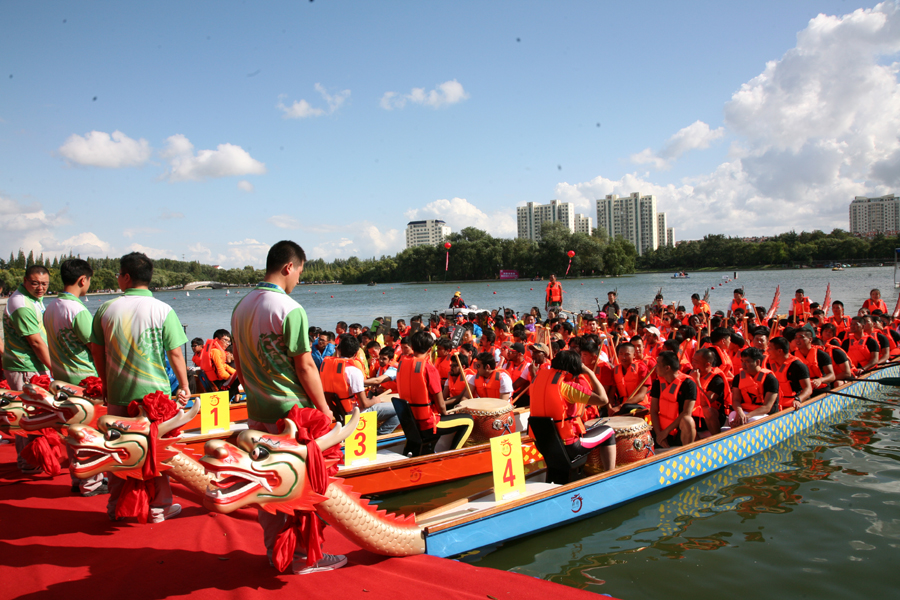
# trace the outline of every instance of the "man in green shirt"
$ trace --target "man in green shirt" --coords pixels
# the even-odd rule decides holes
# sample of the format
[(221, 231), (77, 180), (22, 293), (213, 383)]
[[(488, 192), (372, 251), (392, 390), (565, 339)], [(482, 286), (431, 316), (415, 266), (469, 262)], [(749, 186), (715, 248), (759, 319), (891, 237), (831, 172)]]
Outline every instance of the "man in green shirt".
[[(84, 378), (97, 376), (89, 344), (92, 328), (93, 317), (81, 301), (86, 295), (90, 287), (93, 270), (87, 261), (80, 259), (69, 259), (60, 264), (60, 273), (64, 289), (44, 311), (43, 320), (47, 336), (47, 343), (51, 359), (51, 372), (54, 379), (79, 385)], [(88, 479), (79, 479), (72, 475), (72, 492), (87, 497), (108, 493), (103, 474), (98, 474)], [(66, 445), (70, 463), (74, 463), (74, 452), (70, 446)]]
[[(267, 258), (265, 279), (236, 305), (232, 317), (232, 342), (237, 373), (247, 395), (249, 428), (277, 433), (277, 421), (285, 416), (293, 406), (314, 407), (333, 418), (324, 396), (321, 379), (311, 353), (307, 316), (303, 307), (289, 296), (298, 282), (306, 260), (303, 248), (291, 241), (280, 241), (270, 248)], [(303, 574), (336, 569), (346, 564), (346, 556), (327, 554), (313, 566), (306, 567), (305, 550), (298, 545), (294, 555), (293, 573)], [(272, 514), (259, 509), (258, 518), (264, 534), (264, 542), (270, 562), (277, 536), (284, 528), (287, 517), (282, 513)]]
[[(189, 396), (187, 374), (181, 346), (188, 341), (176, 313), (166, 304), (154, 298), (148, 287), (153, 275), (153, 263), (145, 254), (134, 252), (120, 258), (120, 271), (117, 275), (118, 283), (124, 294), (103, 304), (94, 317), (91, 337), (93, 358), (99, 375), (104, 382), (107, 395), (108, 415), (127, 416), (127, 406), (131, 401), (143, 399), (147, 394), (159, 391), (169, 392), (170, 384), (165, 366), (166, 354), (178, 381), (177, 401), (184, 406)], [(154, 479), (156, 494), (150, 502), (150, 522), (159, 523), (180, 513), (181, 506), (173, 503), (167, 474)], [(106, 510), (111, 519), (117, 520), (116, 511), (118, 499), (124, 485), (123, 479), (114, 477), (109, 480), (110, 499)]]
[[(41, 265), (33, 265), (26, 270), (23, 282), (8, 300), (3, 317), (3, 324), (6, 347), (1, 361), (10, 390), (21, 391), (33, 376), (47, 374), (51, 364), (42, 317), (44, 312), (43, 297), (49, 288), (49, 271)], [(29, 464), (21, 458), (21, 452), (30, 440), (38, 436), (16, 436), (17, 466), (25, 474), (33, 475), (41, 472), (40, 468)]]

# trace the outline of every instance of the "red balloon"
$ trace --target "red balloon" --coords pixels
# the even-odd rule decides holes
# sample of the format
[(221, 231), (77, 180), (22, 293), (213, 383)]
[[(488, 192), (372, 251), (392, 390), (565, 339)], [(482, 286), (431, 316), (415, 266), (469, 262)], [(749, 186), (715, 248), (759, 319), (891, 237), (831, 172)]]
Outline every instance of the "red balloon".
[(452, 244), (449, 242), (445, 242), (444, 245), (445, 248), (449, 250), (451, 248)]
[(573, 258), (575, 256), (575, 252), (571, 250), (567, 252), (567, 254), (569, 258)]

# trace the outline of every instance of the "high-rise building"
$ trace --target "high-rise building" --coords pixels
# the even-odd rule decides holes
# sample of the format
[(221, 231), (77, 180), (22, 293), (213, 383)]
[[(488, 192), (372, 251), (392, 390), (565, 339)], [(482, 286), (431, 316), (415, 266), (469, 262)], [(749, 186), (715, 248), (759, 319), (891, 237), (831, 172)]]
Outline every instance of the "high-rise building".
[(674, 229), (667, 226), (667, 220), (666, 213), (662, 212), (657, 214), (657, 226), (659, 246), (668, 246), (673, 247), (675, 246)]
[(543, 205), (532, 202), (528, 202), (525, 206), (517, 207), (517, 222), (518, 238), (524, 238), (539, 242), (541, 238), (541, 227), (546, 222), (562, 222), (570, 232), (575, 232), (575, 221), (574, 204), (552, 200), (549, 204)]
[[(611, 238), (620, 236), (633, 243), (639, 255), (659, 247), (660, 238), (659, 220), (656, 209), (656, 199), (654, 195), (642, 196), (638, 191), (622, 198), (617, 195), (613, 194), (597, 200), (597, 227), (603, 227)], [(663, 237), (665, 237), (665, 229), (663, 229)]]
[(861, 235), (872, 235), (878, 233), (889, 235), (896, 235), (900, 229), (900, 197), (892, 194), (884, 196), (872, 198), (856, 196), (851, 203), (849, 209), (850, 233)]
[(423, 220), (409, 222), (406, 229), (406, 247), (408, 248), (425, 245), (437, 245), (442, 243), (451, 232), (450, 227), (442, 220)]
[(592, 231), (592, 221), (591, 217), (587, 217), (581, 214), (575, 214), (574, 221), (574, 233), (583, 233), (587, 235), (591, 235)]

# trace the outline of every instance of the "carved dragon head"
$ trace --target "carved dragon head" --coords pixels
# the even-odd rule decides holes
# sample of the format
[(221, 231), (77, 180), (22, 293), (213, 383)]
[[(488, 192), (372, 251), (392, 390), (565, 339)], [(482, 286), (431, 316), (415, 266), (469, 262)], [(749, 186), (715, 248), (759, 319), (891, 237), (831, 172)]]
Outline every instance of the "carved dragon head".
[(188, 423), (199, 412), (200, 404), (196, 401), (190, 410), (181, 409), (172, 418), (158, 423), (158, 439), (151, 439), (151, 423), (142, 407), (136, 417), (126, 417), (107, 415), (99, 418), (96, 429), (86, 425), (71, 425), (66, 441), (75, 451), (73, 470), (76, 477), (84, 479), (103, 472), (112, 472), (118, 475), (142, 479), (142, 468), (152, 443), (156, 445), (160, 472), (170, 468), (164, 461), (174, 456), (178, 452), (169, 448), (179, 437), (165, 437), (168, 433)]
[(25, 414), (21, 421), (21, 428), (26, 431), (34, 431), (48, 427), (59, 429), (67, 425), (90, 425), (94, 418), (96, 406), (102, 403), (102, 399), (82, 397), (75, 388), (67, 388), (65, 384), (58, 386), (55, 395), (40, 387), (29, 384), (25, 384), (21, 399), (25, 409)]
[(0, 390), (0, 431), (12, 435), (26, 435), (26, 432), (21, 429), (21, 422), (25, 414), (25, 408), (21, 400), (21, 392), (7, 390)]
[[(213, 478), (204, 498), (204, 505), (210, 510), (222, 513), (229, 513), (246, 506), (255, 505), (273, 514), (277, 511), (292, 514), (294, 510), (314, 510), (314, 505), (326, 499), (313, 491), (308, 481), (306, 467), (307, 447), (296, 440), (297, 425), (289, 419), (285, 419), (283, 429), (279, 435), (247, 429), (237, 437), (237, 446), (221, 440), (210, 440), (205, 445), (205, 455), (199, 460)], [(355, 407), (350, 420), (344, 427), (336, 426), (315, 441), (323, 452), (338, 445), (356, 429), (360, 411)]]

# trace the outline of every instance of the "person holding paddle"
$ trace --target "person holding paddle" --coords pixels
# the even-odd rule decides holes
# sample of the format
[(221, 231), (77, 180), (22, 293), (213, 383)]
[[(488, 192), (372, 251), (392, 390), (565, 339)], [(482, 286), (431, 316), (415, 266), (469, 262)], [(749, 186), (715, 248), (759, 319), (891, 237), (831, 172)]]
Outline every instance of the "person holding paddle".
[(665, 448), (690, 444), (696, 439), (697, 425), (695, 418), (703, 418), (703, 412), (697, 406), (697, 386), (694, 380), (680, 371), (680, 360), (674, 352), (666, 351), (658, 355), (656, 371), (658, 378), (654, 383), (650, 391), (650, 414), (656, 443)]

